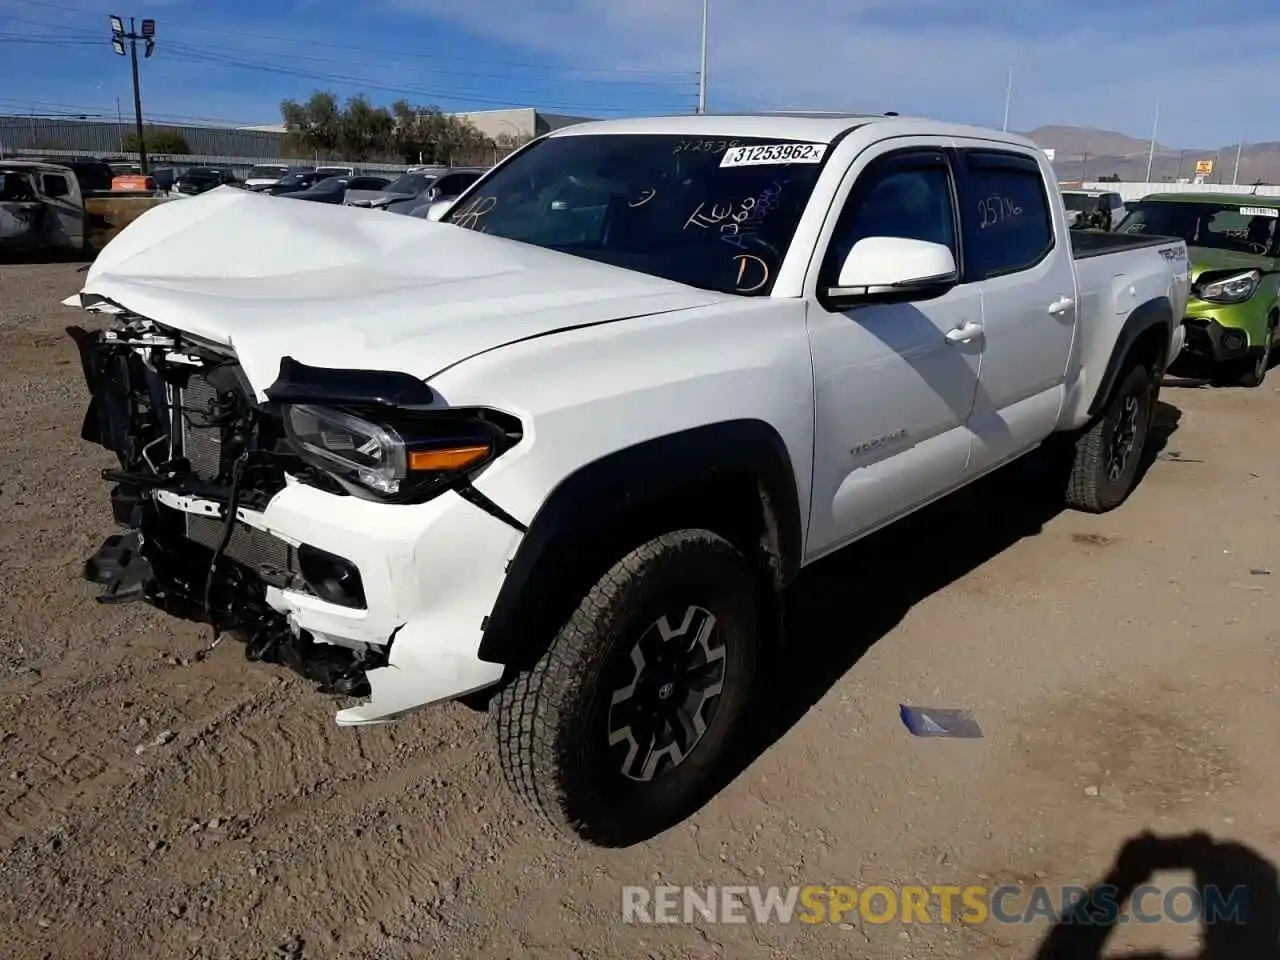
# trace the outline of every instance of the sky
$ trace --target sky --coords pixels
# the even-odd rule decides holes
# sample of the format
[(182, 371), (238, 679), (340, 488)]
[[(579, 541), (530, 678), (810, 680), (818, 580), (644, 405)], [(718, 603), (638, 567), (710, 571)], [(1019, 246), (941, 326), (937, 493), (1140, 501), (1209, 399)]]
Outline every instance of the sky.
[[(279, 101), (329, 89), (343, 98), (362, 93), (380, 105), (402, 98), (456, 112), (533, 105), (547, 112), (599, 117), (692, 112), (697, 106), (702, 0), (347, 0), (141, 0), (135, 8), (109, 0), (0, 0), (0, 114), (81, 115), (132, 116), (129, 59), (111, 53), (107, 14), (157, 20), (155, 54), (140, 62), (144, 114), (158, 122), (217, 120), (243, 125), (279, 123)], [(1272, 0), (1219, 0), (1217, 7), (1175, 0), (710, 0), (707, 105), (711, 112), (797, 109), (909, 114), (1000, 127), (1012, 68), (1009, 127), (1021, 131), (1049, 124), (1091, 126), (1149, 138), (1159, 109), (1157, 140), (1171, 147), (1207, 147), (1280, 139), (1280, 118), (1273, 95), (1280, 57), (1280, 4)]]

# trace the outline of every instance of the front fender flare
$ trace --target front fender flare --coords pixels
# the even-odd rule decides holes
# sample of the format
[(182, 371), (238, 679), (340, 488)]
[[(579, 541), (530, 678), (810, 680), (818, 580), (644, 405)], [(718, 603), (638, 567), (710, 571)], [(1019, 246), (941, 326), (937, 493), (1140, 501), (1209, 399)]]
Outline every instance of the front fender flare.
[(546, 609), (558, 577), (564, 575), (611, 528), (628, 516), (720, 482), (748, 479), (756, 481), (778, 559), (777, 581), (787, 583), (799, 569), (803, 531), (799, 498), (792, 462), (782, 438), (772, 426), (760, 420), (744, 419), (705, 425), (651, 439), (611, 453), (576, 470), (556, 486), (536, 514), (511, 561), (489, 617), (485, 618), (478, 655), (482, 660), (509, 664), (559, 626), (560, 613)]

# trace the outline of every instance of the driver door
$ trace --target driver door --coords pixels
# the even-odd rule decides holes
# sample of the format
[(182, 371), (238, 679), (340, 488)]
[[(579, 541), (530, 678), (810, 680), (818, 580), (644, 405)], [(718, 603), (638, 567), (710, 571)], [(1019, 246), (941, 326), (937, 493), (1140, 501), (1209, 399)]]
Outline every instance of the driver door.
[[(975, 403), (983, 344), (983, 304), (977, 284), (961, 283), (942, 296), (921, 301), (865, 305), (835, 312), (813, 302), (809, 321), (816, 394), (816, 443), (809, 542), (812, 555), (833, 550), (960, 485), (970, 453), (969, 418)], [(948, 151), (936, 145), (889, 149), (865, 163), (856, 162), (845, 187), (848, 195), (827, 246), (818, 280), (819, 290), (833, 284), (848, 251), (863, 237), (882, 236), (917, 239), (949, 245), (958, 266), (961, 262), (955, 179)]]

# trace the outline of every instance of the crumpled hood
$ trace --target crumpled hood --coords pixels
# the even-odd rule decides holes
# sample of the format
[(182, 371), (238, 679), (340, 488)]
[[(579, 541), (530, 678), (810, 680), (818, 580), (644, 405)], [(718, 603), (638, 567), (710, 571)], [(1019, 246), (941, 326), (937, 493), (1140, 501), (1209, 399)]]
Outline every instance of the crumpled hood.
[(451, 225), (336, 205), (296, 203), (232, 188), (221, 188), (183, 202), (159, 205), (136, 219), (106, 246), (87, 272), (82, 294), (99, 295), (148, 319), (235, 349), (246, 375), (259, 394), (276, 379), (283, 356), (314, 366), (406, 372), (423, 379), (476, 354), (518, 341), (580, 326), (707, 305), (730, 297)]

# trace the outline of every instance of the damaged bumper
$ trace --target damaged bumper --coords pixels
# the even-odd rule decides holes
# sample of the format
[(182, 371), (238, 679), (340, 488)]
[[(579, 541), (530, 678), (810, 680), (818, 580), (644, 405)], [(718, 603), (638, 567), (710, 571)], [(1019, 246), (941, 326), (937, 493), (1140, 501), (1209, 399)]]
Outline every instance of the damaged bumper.
[[(101, 603), (140, 601), (243, 641), (247, 658), (285, 665), (318, 684), (321, 692), (367, 700), (337, 713), (338, 723), (357, 724), (389, 720), (428, 704), (462, 696), (500, 681), (503, 667), (476, 657), (486, 617), (520, 532), (449, 490), (424, 503), (380, 503), (345, 494), (293, 453), (271, 404), (258, 404), (234, 356), (153, 326), (152, 332), (91, 332), (72, 327), (91, 397), (81, 436), (116, 453), (120, 468), (106, 471), (114, 520), (125, 530), (110, 537), (85, 565), (84, 578), (102, 586)], [(459, 563), (459, 544), (466, 544), (467, 563)]]

